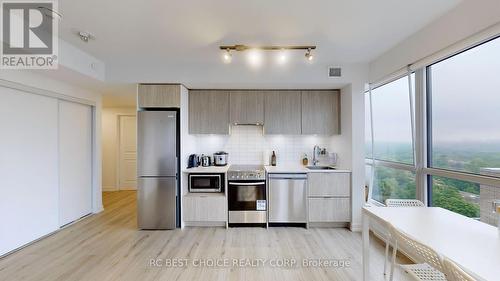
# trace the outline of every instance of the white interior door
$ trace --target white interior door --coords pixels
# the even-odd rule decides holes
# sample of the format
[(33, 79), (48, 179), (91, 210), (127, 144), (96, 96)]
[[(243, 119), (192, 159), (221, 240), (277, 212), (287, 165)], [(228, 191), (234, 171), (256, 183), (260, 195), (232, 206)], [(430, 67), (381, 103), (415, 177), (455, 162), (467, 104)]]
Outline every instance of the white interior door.
[(120, 190), (133, 190), (137, 189), (137, 136), (137, 125), (136, 116), (119, 116), (119, 161), (118, 165), (119, 179), (119, 184), (118, 186)]
[(0, 229), (0, 256), (58, 229), (58, 112), (58, 104), (57, 99), (42, 96), (0, 86)]
[(59, 190), (59, 199), (60, 203), (59, 216), (59, 224), (62, 226), (78, 219), (92, 212), (92, 112), (90, 106), (64, 101), (59, 101), (59, 165), (60, 169), (59, 180), (60, 185)]

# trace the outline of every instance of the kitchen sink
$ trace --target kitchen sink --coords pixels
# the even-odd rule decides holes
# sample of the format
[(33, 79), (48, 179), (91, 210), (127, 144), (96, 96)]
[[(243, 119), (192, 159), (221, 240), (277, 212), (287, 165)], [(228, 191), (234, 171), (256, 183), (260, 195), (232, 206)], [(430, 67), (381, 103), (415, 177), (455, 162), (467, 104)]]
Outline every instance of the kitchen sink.
[(328, 166), (308, 166), (305, 168), (312, 170), (335, 170), (336, 168)]

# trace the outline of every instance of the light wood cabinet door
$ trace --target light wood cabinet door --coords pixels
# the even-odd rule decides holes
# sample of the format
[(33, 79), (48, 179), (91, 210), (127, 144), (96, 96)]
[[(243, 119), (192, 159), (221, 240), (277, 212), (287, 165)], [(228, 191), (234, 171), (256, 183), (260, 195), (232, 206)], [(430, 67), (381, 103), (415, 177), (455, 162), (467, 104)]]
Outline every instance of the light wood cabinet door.
[(180, 107), (180, 95), (181, 85), (165, 85), (157, 84), (159, 85), (147, 84), (140, 84), (138, 87), (138, 108), (175, 108)]
[(230, 91), (230, 124), (264, 124), (264, 95), (262, 91), (252, 91), (249, 90), (245, 91)]
[(350, 222), (350, 198), (309, 198), (309, 222)]
[(191, 222), (225, 222), (227, 219), (227, 213), (226, 200), (225, 196), (196, 195), (191, 195), (187, 196), (184, 196), (183, 205), (183, 215), (184, 221)]
[(193, 90), (189, 92), (189, 134), (229, 134), (229, 91), (211, 90)]
[(301, 92), (302, 97), (302, 134), (307, 134), (330, 135), (340, 134), (340, 92), (335, 90), (310, 90)]
[(323, 197), (327, 196), (344, 197), (350, 197), (350, 173), (308, 173), (308, 184), (309, 196)]
[(284, 134), (297, 135), (301, 134), (301, 91), (265, 91), (265, 109), (264, 132), (266, 134)]

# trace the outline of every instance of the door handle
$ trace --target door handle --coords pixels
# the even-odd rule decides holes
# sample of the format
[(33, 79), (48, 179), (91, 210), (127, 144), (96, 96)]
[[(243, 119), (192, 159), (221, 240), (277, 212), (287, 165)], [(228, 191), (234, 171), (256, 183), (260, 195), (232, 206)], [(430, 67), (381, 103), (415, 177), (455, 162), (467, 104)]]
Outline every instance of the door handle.
[(261, 185), (265, 185), (265, 182), (249, 183), (236, 183), (230, 182), (227, 184), (231, 185), (242, 186), (248, 186)]

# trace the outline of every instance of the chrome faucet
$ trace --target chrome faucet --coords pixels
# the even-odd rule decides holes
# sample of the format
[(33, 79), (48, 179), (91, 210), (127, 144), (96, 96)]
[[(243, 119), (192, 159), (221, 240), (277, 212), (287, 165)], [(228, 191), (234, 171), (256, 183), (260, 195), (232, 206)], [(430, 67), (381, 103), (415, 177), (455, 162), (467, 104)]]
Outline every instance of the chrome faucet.
[(315, 145), (313, 149), (313, 166), (316, 166), (318, 164), (319, 160), (317, 159), (321, 150), (321, 148), (317, 145)]

